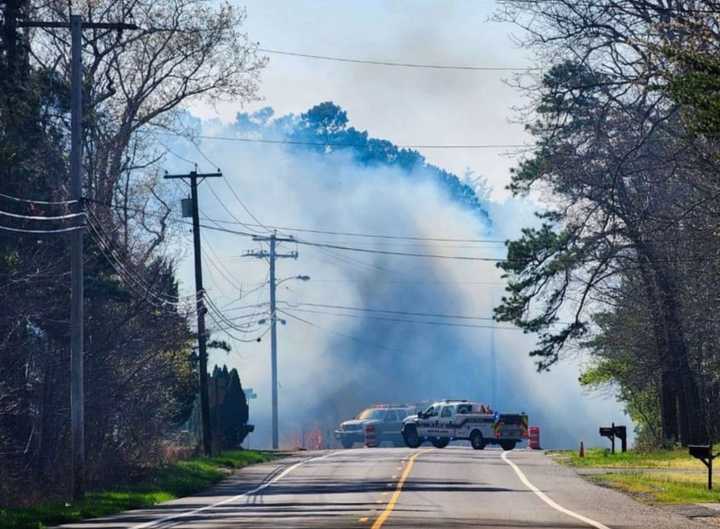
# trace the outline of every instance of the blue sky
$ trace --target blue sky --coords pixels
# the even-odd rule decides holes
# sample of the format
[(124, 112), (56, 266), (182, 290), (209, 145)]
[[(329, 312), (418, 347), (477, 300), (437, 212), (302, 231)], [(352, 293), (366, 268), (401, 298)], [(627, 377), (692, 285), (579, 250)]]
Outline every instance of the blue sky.
[[(301, 112), (322, 101), (333, 100), (347, 110), (353, 125), (399, 144), (516, 144), (528, 141), (521, 125), (513, 122), (517, 115), (512, 109), (527, 104), (521, 94), (504, 82), (512, 77), (512, 72), (440, 71), (339, 63), (275, 55), (269, 55), (270, 63), (262, 75), (261, 92), (263, 100), (243, 107), (237, 103), (197, 104), (191, 108), (198, 115), (232, 121), (236, 112), (271, 105), (279, 114)], [(403, 62), (502, 67), (533, 67), (532, 57), (512, 40), (517, 27), (492, 21), (496, 2), (490, 0), (420, 1), (374, 1), (352, 2), (328, 1), (252, 0), (235, 4), (247, 7), (246, 29), (250, 38), (266, 48), (320, 55)], [(431, 162), (462, 175), (467, 167), (487, 177), (498, 198), (508, 196), (504, 190), (513, 158), (505, 155), (503, 150), (445, 150), (423, 149), (422, 153)]]

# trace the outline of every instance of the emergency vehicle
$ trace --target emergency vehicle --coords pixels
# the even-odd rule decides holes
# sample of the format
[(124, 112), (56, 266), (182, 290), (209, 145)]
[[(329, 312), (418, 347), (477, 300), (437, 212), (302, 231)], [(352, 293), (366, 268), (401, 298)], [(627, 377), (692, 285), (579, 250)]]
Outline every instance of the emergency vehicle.
[(429, 441), (437, 448), (444, 448), (453, 440), (469, 440), (472, 448), (480, 450), (491, 444), (497, 444), (504, 450), (513, 450), (517, 443), (528, 437), (528, 417), (524, 413), (516, 414), (501, 414), (494, 411), (484, 404), (462, 400), (445, 400), (436, 402), (423, 411), (407, 417), (403, 422), (401, 432), (406, 445), (412, 448), (417, 448), (424, 442)]

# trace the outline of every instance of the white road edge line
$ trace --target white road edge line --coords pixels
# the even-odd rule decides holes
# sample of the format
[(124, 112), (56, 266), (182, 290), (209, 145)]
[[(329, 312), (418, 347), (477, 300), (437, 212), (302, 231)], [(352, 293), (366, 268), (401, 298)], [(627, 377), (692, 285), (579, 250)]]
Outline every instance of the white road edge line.
[(583, 522), (597, 529), (610, 529), (608, 526), (570, 510), (563, 507), (554, 501), (530, 482), (526, 476), (514, 462), (510, 461), (507, 457), (508, 452), (503, 452), (501, 458), (512, 468), (523, 483), (530, 490), (549, 506), (558, 511)]
[(272, 485), (290, 473), (297, 468), (307, 463), (324, 459), (340, 452), (332, 452), (322, 456), (305, 459), (287, 468), (272, 479), (262, 484), (255, 488), (238, 495), (228, 498), (219, 502), (189, 511), (178, 513), (130, 527), (129, 529), (146, 529), (165, 522), (179, 518), (190, 516), (226, 504), (231, 503), (243, 497), (254, 494)]

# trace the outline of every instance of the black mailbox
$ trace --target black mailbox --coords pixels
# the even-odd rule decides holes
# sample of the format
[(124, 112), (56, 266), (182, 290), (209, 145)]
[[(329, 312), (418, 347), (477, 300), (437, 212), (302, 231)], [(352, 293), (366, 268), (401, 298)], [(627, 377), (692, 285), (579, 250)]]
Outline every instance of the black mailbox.
[(701, 459), (706, 459), (712, 456), (711, 447), (710, 445), (689, 445), (688, 447), (690, 455), (696, 458)]
[(718, 454), (713, 455), (711, 445), (688, 445), (690, 455), (702, 461), (708, 469), (708, 489), (712, 491), (712, 466), (713, 460)]
[(611, 442), (611, 448), (613, 455), (615, 452), (615, 436), (621, 440), (622, 453), (627, 451), (627, 430), (625, 425), (616, 426), (613, 422), (611, 427), (599, 427), (599, 434), (600, 436), (609, 438)]

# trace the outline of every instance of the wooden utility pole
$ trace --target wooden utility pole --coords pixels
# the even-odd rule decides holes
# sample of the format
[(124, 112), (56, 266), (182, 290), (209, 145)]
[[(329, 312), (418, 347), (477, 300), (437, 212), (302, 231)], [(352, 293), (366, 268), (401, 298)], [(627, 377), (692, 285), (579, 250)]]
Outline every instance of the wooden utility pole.
[(207, 354), (207, 335), (205, 323), (205, 315), (207, 311), (205, 307), (202, 271), (201, 246), (197, 187), (199, 179), (203, 180), (210, 177), (223, 177), (220, 171), (213, 173), (199, 173), (195, 170), (187, 174), (163, 175), (167, 179), (190, 179), (194, 251), (195, 280), (196, 286), (196, 305), (198, 340), (199, 364), (200, 403), (201, 412), (203, 452), (208, 456), (212, 455), (212, 434), (210, 424), (210, 415), (208, 389)]
[(296, 242), (292, 237), (278, 237), (276, 232), (268, 236), (254, 236), (252, 240), (269, 242), (269, 252), (263, 251), (249, 252), (244, 255), (262, 258), (268, 258), (270, 270), (269, 276), (270, 296), (271, 350), (271, 372), (272, 394), (272, 449), (279, 449), (278, 391), (277, 360), (277, 327), (276, 300), (276, 287), (277, 285), (275, 264), (276, 258), (292, 258), (297, 259), (298, 255), (296, 251), (285, 254), (277, 254), (275, 245), (279, 242)]
[[(84, 333), (83, 230), (76, 230), (70, 233), (71, 249), (71, 337), (70, 341), (71, 357), (71, 400), (72, 466), (72, 486), (73, 498), (77, 500), (83, 498), (85, 489), (84, 394)], [(81, 15), (70, 15), (70, 22), (21, 21), (16, 24), (19, 27), (62, 28), (71, 30), (71, 145), (70, 160), (71, 198), (82, 204), (82, 178), (81, 171), (82, 149), (82, 94), (83, 80), (82, 57), (82, 31), (86, 29), (137, 30), (137, 26), (133, 24), (117, 23), (83, 23)]]

